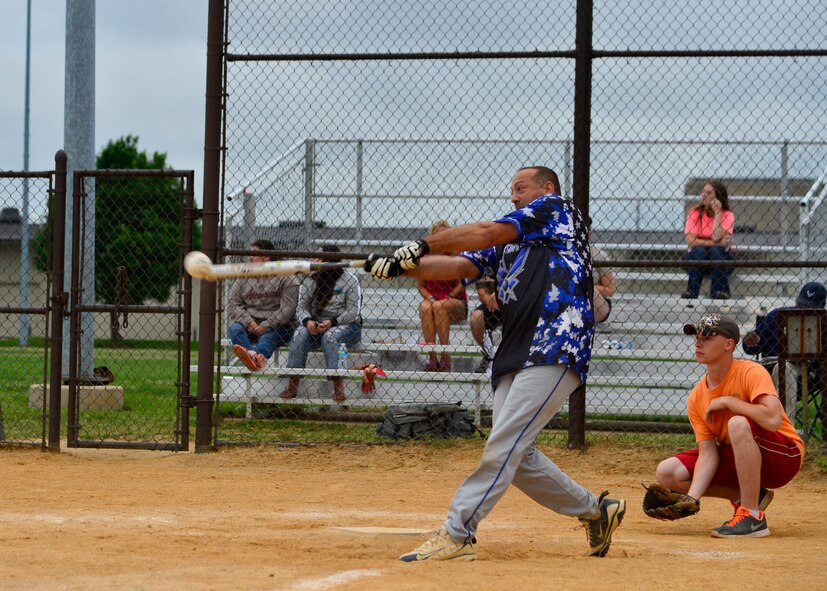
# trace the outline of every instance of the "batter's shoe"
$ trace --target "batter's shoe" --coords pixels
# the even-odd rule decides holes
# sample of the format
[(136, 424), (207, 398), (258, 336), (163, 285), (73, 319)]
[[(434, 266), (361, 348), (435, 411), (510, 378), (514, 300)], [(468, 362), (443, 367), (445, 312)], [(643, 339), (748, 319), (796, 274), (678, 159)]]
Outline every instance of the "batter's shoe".
[(610, 548), (612, 535), (614, 531), (620, 524), (625, 514), (626, 504), (625, 499), (615, 499), (607, 498), (608, 491), (603, 491), (598, 500), (598, 512), (590, 519), (580, 519), (587, 532), (587, 540), (590, 546), (589, 555), (600, 557), (604, 557)]
[(472, 537), (470, 541), (455, 541), (449, 535), (444, 526), (425, 542), (412, 552), (400, 556), (400, 561), (410, 562), (428, 560), (459, 560), (466, 561), (475, 560), (474, 550), (472, 545), (476, 540)]
[(752, 516), (749, 509), (741, 506), (737, 509), (733, 518), (711, 532), (711, 536), (716, 538), (735, 537), (765, 537), (770, 535), (770, 531), (767, 525), (765, 515), (763, 511), (759, 511), (759, 519)]
[[(761, 488), (759, 492), (759, 498), (758, 511), (765, 511), (774, 498), (774, 493), (771, 489)], [(730, 501), (734, 512), (741, 506), (740, 502)]]

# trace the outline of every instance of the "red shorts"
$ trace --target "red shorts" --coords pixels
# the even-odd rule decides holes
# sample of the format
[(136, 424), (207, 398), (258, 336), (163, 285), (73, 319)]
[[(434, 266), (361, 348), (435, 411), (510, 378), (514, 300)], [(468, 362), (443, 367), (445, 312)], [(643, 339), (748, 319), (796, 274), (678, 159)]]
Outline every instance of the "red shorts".
[[(800, 469), (802, 460), (801, 452), (795, 443), (780, 433), (767, 431), (757, 425), (754, 421), (747, 419), (750, 424), (754, 438), (761, 453), (761, 487), (774, 489), (784, 486), (792, 480)], [(710, 484), (715, 484), (738, 489), (739, 485), (732, 446), (728, 444), (718, 444), (719, 464), (716, 472)], [(692, 477), (698, 457), (699, 450), (697, 448), (679, 453), (675, 456), (687, 469)]]

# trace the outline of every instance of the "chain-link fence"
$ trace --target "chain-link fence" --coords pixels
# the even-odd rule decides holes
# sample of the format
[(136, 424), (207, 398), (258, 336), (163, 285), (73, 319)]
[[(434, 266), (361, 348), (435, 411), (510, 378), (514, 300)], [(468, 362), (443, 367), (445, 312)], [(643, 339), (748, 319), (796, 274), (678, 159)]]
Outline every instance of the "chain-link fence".
[(138, 171), (76, 171), (73, 192), (71, 312), (68, 366), (68, 413), (67, 436), (70, 445), (81, 446), (187, 449), (189, 438), (189, 385), (192, 279), (182, 273), (183, 255), (194, 248), (193, 176), (191, 172), (142, 170)]
[(37, 445), (58, 451), (63, 436), (70, 446), (188, 449), (190, 433), (189, 408), (195, 404), (190, 392), (192, 321), (192, 278), (182, 272), (183, 255), (196, 247), (201, 237), (193, 196), (193, 173), (168, 170), (74, 171), (71, 201), (67, 202), (67, 156), (60, 150), (56, 156), (56, 170), (39, 173), (0, 172), (0, 194), (4, 205), (0, 222), (2, 340), (0, 344), (0, 443)]
[(50, 240), (49, 230), (45, 225), (48, 214), (53, 186), (53, 173), (0, 173), (0, 306), (0, 437), (0, 443), (11, 444), (47, 446), (48, 397), (43, 394), (47, 392), (48, 374), (48, 345), (49, 333), (48, 301), (50, 290), (50, 281), (46, 265), (40, 265), (32, 254), (38, 250), (40, 235), (46, 241)]
[[(819, 132), (827, 122), (827, 42), (820, 3), (767, 1), (755, 3), (632, 3), (619, 8), (610, 5), (487, 2), (317, 5), (240, 1), (227, 4), (223, 179), (220, 219), (226, 260), (247, 256), (254, 240), (267, 240), (283, 257), (310, 257), (323, 245), (336, 245), (347, 259), (391, 250), (403, 242), (423, 236), (436, 219), (455, 225), (494, 219), (510, 211), (509, 181), (519, 166), (548, 165), (559, 173), (562, 192), (589, 209), (593, 245), (603, 252), (594, 266), (611, 302), (611, 313), (598, 327), (586, 399), (587, 421), (594, 428), (606, 421), (622, 428), (685, 429), (685, 397), (703, 372), (679, 327), (709, 310), (733, 315), (746, 333), (772, 308), (791, 305), (806, 281), (826, 282), (824, 176), (827, 169), (827, 143)], [(222, 402), (216, 415), (220, 440), (295, 440), (290, 419), (298, 417), (374, 420), (390, 403), (458, 400), (484, 422), (493, 400), (484, 372), (498, 333), (483, 289), (441, 286), (457, 298), (456, 310), (433, 319), (429, 293), (410, 279), (381, 283), (353, 272), (360, 285), (361, 338), (347, 344), (347, 358), (311, 351), (306, 361), (288, 344), (279, 344), (262, 371), (250, 372), (231, 351), (230, 331), (242, 303), (228, 283), (222, 291), (217, 334), (224, 346), (216, 385)], [(716, 242), (691, 242), (708, 234), (700, 206), (712, 211), (706, 192), (717, 188), (725, 235)], [(299, 277), (299, 310), (320, 291), (314, 277)], [(370, 384), (357, 372), (341, 372), (345, 359), (350, 369), (378, 365), (389, 375)]]
[[(686, 431), (685, 395), (702, 373), (679, 326), (711, 310), (728, 312), (748, 331), (775, 307), (792, 306), (805, 282), (827, 282), (825, 185), (827, 56), (823, 11), (817, 2), (781, 2), (605, 5), (489, 2), (307, 5), (241, 0), (227, 3), (218, 88), (208, 89), (207, 154), (221, 152), (220, 167), (205, 167), (205, 247), (226, 261), (262, 256), (357, 260), (425, 235), (437, 219), (454, 226), (498, 217), (510, 211), (509, 181), (521, 165), (546, 164), (560, 173), (561, 191), (590, 214), (598, 277), (612, 308), (597, 328), (585, 405), (586, 427)], [(492, 397), (486, 370), (500, 335), (488, 289), (452, 284), (421, 286), (409, 278), (380, 283), (354, 269), (246, 285), (225, 281), (217, 293), (213, 389), (198, 396), (219, 441), (308, 441), (326, 437), (301, 418), (337, 422), (328, 431), (377, 421), (389, 405), (407, 402), (461, 402), (481, 425), (489, 421)], [(193, 229), (192, 178), (181, 173), (101, 174), (81, 170), (70, 206), (73, 262), (65, 282), (72, 317), (65, 330), (66, 431), (70, 444), (183, 448), (189, 435), (190, 373), (209, 369), (190, 360), (191, 284), (181, 273), (181, 256), (199, 242)], [(3, 386), (0, 395), (0, 440), (44, 446), (50, 409), (47, 399), (49, 312), (49, 174), (2, 177), (0, 226), (1, 288)], [(329, 321), (333, 342), (295, 330), (306, 317)], [(809, 392), (816, 420), (815, 437), (823, 437), (819, 391)], [(721, 202), (721, 230), (700, 210), (712, 211)], [(580, 412), (574, 403), (555, 422), (561, 427)], [(741, 357), (762, 356), (739, 348)], [(221, 94), (218, 111), (208, 107)]]

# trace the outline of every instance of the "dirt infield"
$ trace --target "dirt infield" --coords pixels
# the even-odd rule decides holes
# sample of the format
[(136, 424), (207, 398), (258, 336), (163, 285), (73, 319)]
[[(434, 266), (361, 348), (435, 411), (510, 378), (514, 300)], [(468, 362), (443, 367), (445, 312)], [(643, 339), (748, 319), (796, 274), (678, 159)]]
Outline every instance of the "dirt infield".
[(650, 450), (614, 450), (607, 444), (596, 445), (584, 453), (555, 448), (546, 451), (561, 467), (596, 492), (606, 489), (629, 500), (629, 510), (606, 559), (587, 558), (584, 530), (575, 521), (544, 510), (512, 488), (479, 528), (476, 562), (405, 564), (395, 558), (419, 544), (420, 536), (348, 532), (337, 528), (364, 527), (434, 528), (440, 524), (453, 491), (480, 456), (479, 443), (463, 443), (447, 447), (414, 446), (239, 449), (210, 454), (175, 454), (166, 452), (69, 450), (57, 455), (26, 450), (0, 452), (0, 590), (65, 589), (190, 589), (310, 590), (467, 589), (720, 589), (826, 589), (823, 549), (827, 546), (827, 478), (808, 466), (791, 485), (778, 491), (767, 516), (773, 536), (761, 539), (717, 540), (707, 534), (732, 514), (727, 501), (705, 499), (700, 515), (675, 523), (654, 522), (640, 512), (641, 482), (648, 482), (662, 452)]

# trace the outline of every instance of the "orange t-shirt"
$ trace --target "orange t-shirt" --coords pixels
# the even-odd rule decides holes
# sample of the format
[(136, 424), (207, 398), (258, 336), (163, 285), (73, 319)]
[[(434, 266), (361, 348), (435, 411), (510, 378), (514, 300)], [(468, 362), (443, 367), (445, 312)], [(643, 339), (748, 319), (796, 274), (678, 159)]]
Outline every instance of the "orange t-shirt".
[[(712, 390), (706, 386), (706, 376), (694, 387), (687, 401), (687, 413), (697, 441), (715, 439), (718, 444), (731, 444), (727, 426), (728, 420), (735, 414), (727, 409), (714, 412), (708, 422), (705, 417), (707, 409), (712, 399), (724, 396), (732, 396), (751, 403), (761, 395), (778, 396), (770, 375), (760, 364), (748, 360), (736, 359), (722, 383)], [(792, 441), (799, 448), (803, 462), (804, 444), (782, 407), (782, 424), (778, 431)]]

